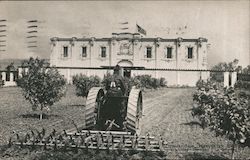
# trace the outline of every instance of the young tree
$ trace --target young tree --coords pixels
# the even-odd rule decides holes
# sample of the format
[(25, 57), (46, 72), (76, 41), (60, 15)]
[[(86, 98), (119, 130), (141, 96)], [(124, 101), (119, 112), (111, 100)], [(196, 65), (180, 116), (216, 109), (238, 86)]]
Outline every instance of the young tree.
[(43, 109), (48, 108), (61, 99), (65, 92), (66, 87), (65, 89), (66, 80), (62, 77), (64, 76), (60, 75), (56, 68), (50, 67), (49, 68), (49, 63), (42, 59), (43, 60), (31, 58), (29, 60), (22, 63), (22, 67), (27, 69), (27, 71), (24, 70), (22, 73), (22, 77), (17, 80), (17, 85), (22, 88), (23, 94), (26, 100), (27, 99), (32, 105), (32, 110), (36, 110), (40, 109), (40, 120), (42, 119)]

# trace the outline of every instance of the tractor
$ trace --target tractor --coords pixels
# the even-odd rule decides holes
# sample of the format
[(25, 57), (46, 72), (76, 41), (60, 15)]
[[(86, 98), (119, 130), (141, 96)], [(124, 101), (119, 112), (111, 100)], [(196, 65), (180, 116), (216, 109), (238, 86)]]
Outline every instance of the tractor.
[(85, 115), (86, 129), (90, 130), (109, 131), (126, 131), (130, 133), (139, 135), (141, 130), (141, 125), (140, 121), (142, 117), (143, 111), (143, 107), (142, 94), (141, 90), (134, 86), (130, 87), (128, 84), (129, 79), (124, 78), (121, 73), (122, 73), (122, 68), (118, 65), (114, 67), (114, 72), (110, 79), (107, 80), (103, 87), (95, 87), (91, 88), (88, 94), (86, 102), (86, 110)]

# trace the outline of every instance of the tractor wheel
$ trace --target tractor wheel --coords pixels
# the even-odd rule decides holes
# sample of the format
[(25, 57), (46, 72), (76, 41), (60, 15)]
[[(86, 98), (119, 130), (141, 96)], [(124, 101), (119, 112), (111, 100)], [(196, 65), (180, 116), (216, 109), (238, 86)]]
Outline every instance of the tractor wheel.
[(126, 119), (127, 129), (133, 133), (139, 135), (141, 130), (141, 123), (140, 121), (142, 117), (143, 111), (142, 93), (140, 89), (135, 89), (137, 88), (133, 87), (130, 92), (128, 100), (127, 111)]
[(85, 119), (86, 130), (87, 129), (94, 129), (95, 126), (98, 119), (101, 103), (102, 97), (104, 96), (104, 92), (102, 88), (100, 87), (95, 87), (91, 88), (88, 94), (86, 102)]

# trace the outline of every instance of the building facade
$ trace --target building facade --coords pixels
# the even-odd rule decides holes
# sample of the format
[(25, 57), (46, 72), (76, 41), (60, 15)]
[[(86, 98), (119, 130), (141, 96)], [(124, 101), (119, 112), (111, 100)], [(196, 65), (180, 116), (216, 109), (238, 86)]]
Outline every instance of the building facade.
[(74, 37), (70, 38), (56, 38), (58, 37), (51, 38), (51, 49), (50, 64), (57, 67), (61, 73), (65, 76), (69, 83), (72, 82), (72, 76), (77, 74), (96, 75), (103, 77), (108, 72), (112, 72), (111, 68), (116, 65), (124, 66), (124, 76), (132, 76), (140, 74), (149, 74), (156, 78), (163, 77), (167, 80), (169, 85), (186, 85), (193, 86), (200, 79), (207, 79), (209, 75), (207, 71), (207, 39), (203, 38), (191, 39), (178, 38), (174, 39), (156, 38), (147, 38), (143, 37), (138, 33), (112, 33), (111, 38), (97, 38), (93, 37), (89, 38), (78, 38)]

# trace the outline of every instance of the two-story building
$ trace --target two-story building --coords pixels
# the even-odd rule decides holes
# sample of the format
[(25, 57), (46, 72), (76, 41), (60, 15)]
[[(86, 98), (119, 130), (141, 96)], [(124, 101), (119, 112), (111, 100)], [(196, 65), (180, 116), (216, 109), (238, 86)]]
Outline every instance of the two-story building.
[(97, 75), (102, 78), (107, 72), (112, 72), (112, 67), (118, 64), (124, 68), (124, 76), (132, 76), (142, 74), (149, 74), (156, 78), (164, 77), (168, 83), (168, 85), (185, 85), (194, 86), (199, 79), (207, 79), (209, 73), (207, 70), (207, 39), (203, 38), (191, 39), (180, 38), (172, 39), (160, 38), (162, 37), (154, 38), (148, 38), (144, 37), (139, 33), (112, 33), (112, 36), (108, 38), (97, 38), (93, 37), (87, 38), (78, 38), (74, 37), (70, 38), (56, 38), (58, 37), (51, 38), (51, 44), (52, 48), (50, 59), (51, 66), (56, 66), (59, 70), (61, 74), (65, 76), (70, 84), (72, 81), (72, 76), (80, 73), (88, 75)]

